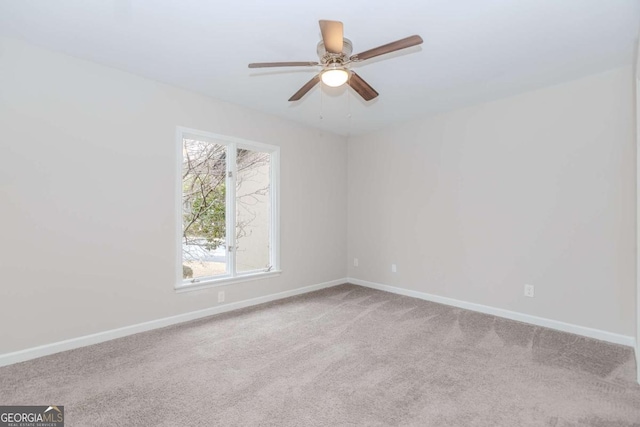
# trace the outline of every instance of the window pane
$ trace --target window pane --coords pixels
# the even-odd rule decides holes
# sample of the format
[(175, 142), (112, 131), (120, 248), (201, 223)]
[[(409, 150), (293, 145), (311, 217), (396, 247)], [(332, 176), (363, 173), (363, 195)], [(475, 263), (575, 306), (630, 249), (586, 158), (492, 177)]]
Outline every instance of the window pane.
[(183, 226), (182, 241), (183, 279), (187, 280), (226, 274), (228, 270), (226, 247), (225, 199), (226, 187), (226, 147), (211, 141), (207, 141), (202, 138), (192, 139), (184, 137), (183, 142), (183, 168), (182, 172), (183, 194), (182, 198), (183, 208), (182, 212)]
[(271, 221), (270, 154), (266, 153), (242, 149), (237, 149), (236, 207), (236, 272), (244, 272), (258, 270), (265, 270), (270, 268), (270, 227)]

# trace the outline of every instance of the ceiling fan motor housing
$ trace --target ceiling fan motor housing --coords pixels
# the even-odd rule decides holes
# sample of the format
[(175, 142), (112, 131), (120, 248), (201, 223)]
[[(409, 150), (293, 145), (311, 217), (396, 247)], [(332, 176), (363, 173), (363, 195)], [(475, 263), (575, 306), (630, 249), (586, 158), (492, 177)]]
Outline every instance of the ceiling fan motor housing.
[(353, 50), (353, 46), (351, 41), (347, 38), (343, 38), (343, 48), (341, 53), (336, 54), (327, 52), (323, 41), (320, 41), (317, 46), (317, 53), (321, 64), (324, 65), (336, 63), (342, 64), (348, 61), (348, 59), (351, 55)]

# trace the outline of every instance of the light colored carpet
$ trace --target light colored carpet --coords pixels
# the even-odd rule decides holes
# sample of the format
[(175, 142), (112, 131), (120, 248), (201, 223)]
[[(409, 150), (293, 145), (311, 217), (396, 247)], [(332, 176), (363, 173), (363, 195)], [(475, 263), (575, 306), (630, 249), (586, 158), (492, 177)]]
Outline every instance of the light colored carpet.
[(595, 427), (640, 426), (640, 387), (634, 382), (635, 366), (632, 349), (464, 310), (351, 285), (344, 285), (305, 295), (0, 368), (0, 404), (64, 405), (68, 426), (510, 426), (591, 426)]

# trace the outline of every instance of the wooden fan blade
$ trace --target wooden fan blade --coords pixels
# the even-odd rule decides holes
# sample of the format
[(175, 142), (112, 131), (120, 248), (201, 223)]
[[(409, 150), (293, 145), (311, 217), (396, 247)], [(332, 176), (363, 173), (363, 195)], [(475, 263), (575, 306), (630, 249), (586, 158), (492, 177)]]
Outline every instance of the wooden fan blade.
[(352, 71), (348, 83), (365, 101), (369, 101), (375, 98), (379, 95), (367, 82), (362, 79), (359, 75)]
[(320, 80), (320, 74), (319, 74), (315, 76), (309, 81), (288, 100), (289, 101), (295, 101), (299, 100), (317, 84)]
[(320, 20), (319, 23), (325, 48), (327, 52), (337, 54), (342, 53), (343, 45), (343, 23), (339, 21)]
[(279, 67), (285, 67), (308, 66), (315, 66), (320, 64), (317, 62), (267, 62), (265, 63), (251, 63), (247, 66), (250, 68), (258, 68)]
[(419, 35), (414, 35), (409, 37), (386, 44), (351, 56), (349, 60), (364, 60), (410, 47), (423, 43), (423, 39)]

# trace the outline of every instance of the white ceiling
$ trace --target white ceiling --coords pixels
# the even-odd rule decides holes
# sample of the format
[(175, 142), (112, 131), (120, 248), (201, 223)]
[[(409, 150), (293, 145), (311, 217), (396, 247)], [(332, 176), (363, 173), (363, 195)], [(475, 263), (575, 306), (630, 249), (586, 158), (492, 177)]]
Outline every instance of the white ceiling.
[[(402, 121), (510, 95), (633, 63), (640, 22), (640, 0), (415, 0), (394, 2), (386, 0), (327, 0), (307, 2), (287, 0), (247, 0), (223, 1), (181, 0), (0, 0), (0, 35), (16, 38), (194, 91), (344, 135), (367, 132)], [(381, 94), (376, 100), (365, 104), (349, 87), (333, 89), (317, 86), (299, 102), (291, 103), (286, 100), (315, 74), (314, 68), (247, 69), (248, 62), (316, 61), (316, 45), (320, 38), (318, 19), (342, 20), (346, 36), (354, 43), (354, 54), (417, 33), (426, 41), (420, 46), (357, 64), (354, 69)]]

